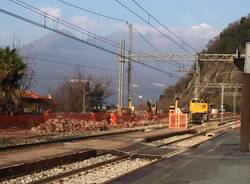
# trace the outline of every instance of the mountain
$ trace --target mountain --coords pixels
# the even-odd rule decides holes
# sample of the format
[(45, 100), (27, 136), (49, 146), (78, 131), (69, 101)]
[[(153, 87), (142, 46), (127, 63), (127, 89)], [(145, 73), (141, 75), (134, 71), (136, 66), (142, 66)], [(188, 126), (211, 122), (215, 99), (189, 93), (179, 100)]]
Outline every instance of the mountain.
[[(112, 104), (117, 101), (118, 75), (118, 69), (119, 67), (116, 56), (110, 54), (82, 43), (54, 33), (51, 33), (27, 45), (20, 51), (24, 55), (28, 55), (33, 57), (33, 59), (29, 61), (31, 69), (34, 70), (36, 79), (34, 86), (33, 85), (34, 90), (44, 93), (48, 93), (48, 87), (53, 88), (61, 82), (65, 76), (72, 76), (80, 66), (77, 65), (82, 65), (87, 67), (81, 67), (81, 71), (87, 75), (90, 74), (96, 77), (107, 77), (112, 79), (113, 83), (111, 87), (115, 93), (110, 100)], [(177, 79), (138, 64), (134, 63), (132, 68), (133, 94), (133, 99), (137, 102), (141, 101), (140, 97), (141, 95), (145, 101), (149, 98), (155, 100), (164, 90), (168, 86), (175, 83)], [(203, 23), (197, 26), (194, 26), (185, 30), (181, 29), (175, 31), (179, 34), (183, 33), (183, 38), (194, 43), (194, 47), (202, 49), (210, 37), (217, 34), (216, 30), (212, 27), (205, 23)], [(139, 27), (143, 36), (150, 41), (159, 49), (168, 53), (183, 53), (183, 51), (165, 38), (160, 34), (147, 27)], [(148, 53), (155, 53), (156, 51), (149, 46), (135, 31), (133, 37), (133, 48)], [(178, 69), (178, 64), (172, 62), (170, 63), (151, 62), (146, 64), (148, 64), (169, 72), (179, 76), (183, 76), (183, 74), (174, 72)], [(128, 31), (118, 31), (103, 37), (119, 43), (123, 39), (128, 43)], [(47, 60), (53, 60), (61, 62), (75, 64), (74, 66), (64, 65), (34, 58), (41, 58)], [(66, 30), (61, 30), (71, 36), (74, 34)], [(94, 69), (96, 67), (109, 68), (104, 70)], [(99, 45), (107, 47), (96, 40), (95, 41)], [(93, 42), (93, 40), (88, 39), (85, 41)], [(52, 77), (44, 77), (44, 75), (48, 76)], [(187, 65), (191, 66), (189, 62)]]
[[(239, 49), (241, 53), (245, 53), (245, 48), (246, 42), (250, 42), (250, 15), (242, 18), (238, 21), (232, 23), (226, 28), (216, 37), (210, 41), (207, 45), (206, 49), (203, 50), (202, 53), (227, 54), (236, 52), (236, 49)], [(226, 63), (210, 61), (213, 63), (207, 62), (200, 62), (200, 73), (201, 77), (200, 82), (201, 84), (205, 82), (227, 82), (232, 83), (237, 82), (241, 82), (241, 76), (239, 72), (237, 67), (232, 63)], [(176, 98), (179, 98), (183, 105), (187, 105), (187, 103), (194, 95), (194, 83), (195, 81), (193, 73), (189, 73), (182, 78), (173, 85), (165, 89), (163, 94), (161, 95), (160, 102), (162, 108), (167, 109), (169, 105), (173, 103)], [(214, 104), (218, 109), (220, 103), (221, 97), (219, 94), (221, 89), (213, 89), (213, 91), (208, 89), (201, 89), (201, 97), (208, 97), (210, 102)], [(228, 110), (232, 110), (232, 96), (225, 96), (225, 108)], [(240, 99), (238, 96), (237, 105), (237, 109), (241, 108), (240, 107)], [(227, 91), (231, 91), (234, 89), (227, 89)], [(192, 68), (195, 69), (194, 65)]]
[[(81, 67), (81, 71), (87, 75), (90, 74), (95, 77), (106, 77), (111, 78), (113, 83), (111, 87), (115, 93), (110, 100), (111, 103), (115, 103), (117, 97), (118, 79), (118, 72), (114, 72), (114, 69), (118, 71), (119, 67), (116, 56), (110, 54), (69, 38), (53, 33), (51, 33), (43, 37), (30, 43), (21, 49), (21, 54), (25, 56), (30, 56), (34, 59), (29, 60), (30, 67), (35, 73), (35, 77), (34, 90), (44, 93), (48, 93), (48, 88), (52, 88), (62, 81), (63, 77), (72, 76), (76, 71), (79, 68), (78, 65), (82, 65), (87, 67)], [(133, 80), (133, 94), (135, 101), (139, 102), (139, 95), (142, 95), (145, 100), (150, 97), (153, 99), (157, 98), (162, 92), (164, 88), (168, 84), (174, 83), (176, 81), (172, 78), (166, 77), (166, 75), (137, 64), (133, 64), (133, 73), (136, 74), (132, 76)], [(116, 32), (116, 33), (106, 36), (106, 38), (119, 42), (122, 38), (127, 40), (127, 32)], [(146, 46), (145, 47), (137, 37), (134, 42), (137, 48), (140, 47), (145, 51), (151, 49)], [(56, 61), (75, 64), (75, 66), (64, 65), (55, 63), (49, 61)], [(167, 65), (162, 67), (162, 69), (169, 71), (173, 70), (173, 67)], [(95, 67), (107, 68), (108, 70), (95, 69)], [(66, 34), (73, 35), (72, 33), (65, 30), (63, 30)], [(157, 64), (151, 64), (158, 67), (161, 65), (156, 63)], [(43, 77), (46, 75), (52, 77)]]

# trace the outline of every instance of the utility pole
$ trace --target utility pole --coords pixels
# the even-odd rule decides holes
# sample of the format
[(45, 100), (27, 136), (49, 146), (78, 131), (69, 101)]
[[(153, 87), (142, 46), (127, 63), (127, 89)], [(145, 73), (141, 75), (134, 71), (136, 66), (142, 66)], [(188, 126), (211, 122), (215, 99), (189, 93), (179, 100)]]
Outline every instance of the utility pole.
[(118, 98), (118, 113), (121, 114), (122, 112), (123, 103), (124, 91), (124, 71), (125, 55), (125, 40), (122, 40), (121, 42), (119, 58), (119, 81)]
[(199, 93), (200, 87), (200, 76), (199, 61), (199, 57), (198, 52), (195, 57), (196, 68), (195, 75), (195, 98), (198, 99), (199, 99), (199, 95), (200, 91)]
[(224, 123), (224, 83), (222, 83), (221, 88), (221, 112), (222, 110), (221, 114), (222, 112), (221, 117), (221, 123)]
[(128, 81), (127, 86), (127, 98), (128, 104), (127, 104), (129, 108), (129, 100), (131, 100), (132, 83), (132, 70), (131, 72), (132, 68), (132, 50), (133, 34), (133, 26), (132, 24), (128, 24), (129, 32), (128, 42), (129, 46), (128, 53), (128, 72), (127, 83)]

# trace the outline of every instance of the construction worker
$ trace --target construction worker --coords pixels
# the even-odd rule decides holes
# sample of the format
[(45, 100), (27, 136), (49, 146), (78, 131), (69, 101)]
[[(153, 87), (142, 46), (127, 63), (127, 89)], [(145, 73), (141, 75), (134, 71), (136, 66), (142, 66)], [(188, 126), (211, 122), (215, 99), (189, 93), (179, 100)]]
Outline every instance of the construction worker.
[(118, 117), (117, 116), (113, 111), (110, 115), (110, 121), (112, 126), (115, 126), (116, 125), (118, 121)]

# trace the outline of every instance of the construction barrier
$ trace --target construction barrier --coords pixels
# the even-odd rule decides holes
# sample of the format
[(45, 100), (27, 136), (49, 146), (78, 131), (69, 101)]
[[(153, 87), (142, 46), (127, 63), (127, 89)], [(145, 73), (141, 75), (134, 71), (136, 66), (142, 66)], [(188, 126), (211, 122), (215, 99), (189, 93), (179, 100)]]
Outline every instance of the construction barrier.
[(0, 115), (0, 128), (25, 128), (23, 129), (31, 128), (31, 127), (39, 125), (40, 123), (44, 123), (47, 119), (45, 118), (44, 114), (36, 114), (34, 115)]
[(188, 127), (188, 114), (180, 113), (169, 113), (169, 128), (178, 128), (187, 129)]
[(155, 120), (156, 123), (162, 122), (166, 117), (168, 115), (161, 113), (163, 114), (157, 114), (151, 117), (152, 116), (148, 117), (143, 116), (143, 113), (141, 116), (136, 114), (124, 113), (120, 116), (119, 116), (115, 113), (102, 112), (90, 113), (84, 113), (86, 114), (78, 113), (58, 113), (44, 112), (46, 113), (38, 114), (32, 114), (10, 115), (0, 115), (0, 127), (1, 129), (8, 128), (23, 128), (28, 129), (34, 126), (36, 126), (47, 121), (49, 119), (53, 119), (57, 118), (62, 119), (73, 119), (79, 121), (83, 120), (85, 121), (89, 121), (100, 122), (105, 121), (109, 122), (113, 125), (114, 125), (120, 122), (135, 123), (141, 122), (142, 121), (146, 121)]

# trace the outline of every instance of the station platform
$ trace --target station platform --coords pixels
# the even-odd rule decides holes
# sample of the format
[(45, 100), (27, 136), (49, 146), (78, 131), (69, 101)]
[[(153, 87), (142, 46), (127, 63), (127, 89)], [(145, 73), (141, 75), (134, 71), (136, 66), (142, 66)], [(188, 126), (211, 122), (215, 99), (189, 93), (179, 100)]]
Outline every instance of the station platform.
[(239, 130), (232, 130), (226, 133), (200, 145), (194, 149), (182, 153), (171, 158), (165, 159), (150, 166), (132, 173), (117, 180), (113, 183), (120, 184), (130, 183), (137, 184), (144, 184), (148, 183), (153, 184), (224, 184), (250, 184), (250, 153), (241, 153), (239, 150), (240, 134)]

